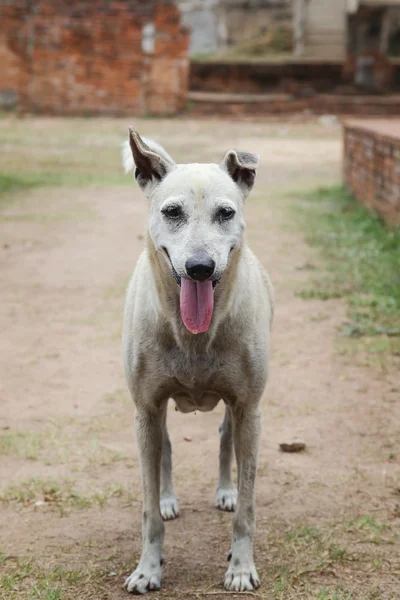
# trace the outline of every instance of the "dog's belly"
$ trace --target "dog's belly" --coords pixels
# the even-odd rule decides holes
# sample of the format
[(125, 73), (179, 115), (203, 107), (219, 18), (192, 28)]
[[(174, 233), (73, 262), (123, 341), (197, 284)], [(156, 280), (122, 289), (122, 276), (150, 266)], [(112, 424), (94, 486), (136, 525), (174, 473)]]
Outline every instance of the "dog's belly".
[(196, 411), (206, 412), (211, 411), (214, 409), (221, 399), (220, 395), (213, 392), (205, 392), (201, 394), (194, 394), (187, 391), (182, 392), (177, 392), (172, 395), (173, 400), (175, 401), (177, 410), (183, 413), (188, 413)]

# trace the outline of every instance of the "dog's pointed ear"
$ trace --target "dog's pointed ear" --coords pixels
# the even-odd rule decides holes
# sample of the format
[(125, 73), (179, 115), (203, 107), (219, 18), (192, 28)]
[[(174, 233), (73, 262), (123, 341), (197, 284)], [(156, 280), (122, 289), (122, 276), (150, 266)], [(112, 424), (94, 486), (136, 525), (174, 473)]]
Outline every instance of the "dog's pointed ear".
[(223, 159), (220, 164), (220, 168), (227, 172), (232, 179), (240, 188), (245, 198), (248, 196), (254, 184), (260, 157), (258, 155), (246, 152), (242, 152), (232, 149), (227, 151)]
[(129, 145), (133, 160), (125, 158), (125, 166), (129, 171), (128, 164), (135, 169), (134, 172), (135, 178), (141, 188), (144, 192), (146, 196), (149, 196), (153, 187), (161, 181), (168, 173), (174, 169), (176, 165), (170, 157), (161, 146), (148, 140), (144, 141), (134, 129), (130, 126), (129, 131)]

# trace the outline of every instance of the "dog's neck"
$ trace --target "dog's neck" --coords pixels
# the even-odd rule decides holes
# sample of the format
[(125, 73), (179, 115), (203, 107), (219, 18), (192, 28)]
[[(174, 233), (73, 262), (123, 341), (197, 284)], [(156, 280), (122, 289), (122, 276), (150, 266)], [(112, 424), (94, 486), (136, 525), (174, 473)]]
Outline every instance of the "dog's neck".
[(237, 275), (240, 261), (242, 257), (242, 247), (233, 252), (228, 266), (215, 289), (214, 294), (214, 310), (210, 328), (206, 333), (195, 336), (187, 330), (183, 324), (180, 312), (180, 289), (173, 276), (171, 268), (160, 251), (157, 250), (149, 234), (147, 234), (146, 243), (146, 248), (157, 295), (158, 304), (162, 317), (171, 327), (175, 337), (180, 345), (195, 338), (209, 344), (214, 337), (217, 329), (227, 316), (232, 306), (234, 294), (234, 287), (237, 280)]

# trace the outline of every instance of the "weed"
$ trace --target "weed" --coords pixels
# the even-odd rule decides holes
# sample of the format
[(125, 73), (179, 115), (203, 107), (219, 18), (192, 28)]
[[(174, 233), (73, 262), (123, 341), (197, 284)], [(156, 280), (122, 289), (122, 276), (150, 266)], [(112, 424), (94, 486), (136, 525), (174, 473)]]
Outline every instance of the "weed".
[(307, 543), (321, 539), (321, 532), (315, 527), (304, 525), (299, 526), (293, 527), (285, 534), (287, 539), (296, 543)]
[(19, 485), (13, 485), (6, 488), (0, 496), (0, 501), (6, 502), (12, 504), (22, 504), (26, 507), (32, 506), (37, 507), (53, 507), (59, 509), (61, 514), (65, 514), (66, 510), (70, 508), (87, 508), (93, 505), (97, 505), (103, 507), (112, 497), (122, 497), (125, 493), (125, 488), (120, 484), (116, 484), (111, 486), (107, 486), (103, 489), (84, 493), (73, 488), (72, 483), (66, 479), (61, 482), (47, 481), (35, 478), (32, 479)]
[(329, 557), (332, 561), (337, 562), (343, 562), (349, 560), (350, 558), (346, 550), (343, 548), (333, 545), (329, 547)]
[(9, 570), (0, 578), (0, 600), (18, 599), (31, 600), (60, 600), (66, 598), (97, 597), (97, 585), (109, 574), (109, 570), (102, 568), (96, 568), (91, 565), (85, 570), (67, 570), (57, 567), (50, 571), (45, 568), (38, 563), (34, 563), (19, 559), (14, 559), (9, 566)]
[(7, 573), (3, 576), (2, 581), (2, 588), (6, 591), (11, 591), (16, 587), (18, 580), (17, 578)]
[(378, 522), (374, 517), (370, 515), (366, 515), (366, 516), (351, 520), (349, 523), (349, 527), (352, 528), (354, 527), (359, 530), (368, 530), (373, 531), (376, 533), (381, 533), (388, 529), (388, 525)]
[(280, 594), (285, 591), (290, 587), (291, 583), (290, 584), (291, 577), (289, 573), (286, 569), (282, 568), (281, 568), (276, 576), (277, 581), (275, 582), (274, 587), (274, 593), (276, 594)]
[(57, 588), (52, 587), (49, 583), (45, 582), (47, 583), (35, 585), (32, 588), (32, 594), (29, 599), (30, 600), (38, 599), (43, 600), (59, 600), (61, 597), (61, 591)]
[(0, 436), (0, 455), (14, 455), (31, 460), (37, 460), (43, 445), (42, 439), (36, 434), (17, 432), (19, 433), (5, 433)]
[(348, 524), (348, 531), (356, 531), (362, 533), (363, 535), (362, 541), (376, 544), (389, 543), (393, 543), (394, 539), (390, 534), (390, 527), (386, 524), (380, 522), (370, 515), (365, 515), (365, 516), (350, 520)]
[(352, 596), (351, 592), (348, 593), (339, 591), (339, 590), (332, 591), (324, 587), (315, 593), (317, 594), (314, 596), (315, 600), (351, 600)]
[(40, 174), (34, 174), (30, 173), (26, 174), (12, 174), (0, 174), (0, 195), (4, 195), (9, 193), (27, 190), (45, 185), (60, 185), (60, 175), (42, 173)]

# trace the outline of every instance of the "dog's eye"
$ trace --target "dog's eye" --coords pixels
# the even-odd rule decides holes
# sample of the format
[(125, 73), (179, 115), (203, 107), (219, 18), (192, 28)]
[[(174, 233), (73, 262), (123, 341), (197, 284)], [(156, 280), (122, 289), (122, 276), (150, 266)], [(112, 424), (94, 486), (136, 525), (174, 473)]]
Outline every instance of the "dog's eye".
[(178, 205), (171, 205), (173, 206), (168, 206), (162, 209), (162, 213), (166, 218), (171, 219), (177, 219), (181, 218), (183, 214), (182, 207)]
[(220, 208), (219, 208), (216, 215), (218, 220), (223, 221), (225, 221), (229, 220), (233, 218), (235, 214), (235, 210), (229, 207), (222, 207)]

